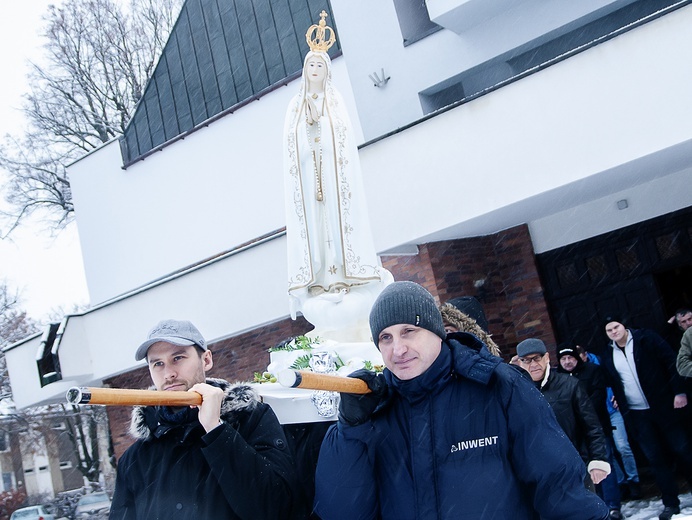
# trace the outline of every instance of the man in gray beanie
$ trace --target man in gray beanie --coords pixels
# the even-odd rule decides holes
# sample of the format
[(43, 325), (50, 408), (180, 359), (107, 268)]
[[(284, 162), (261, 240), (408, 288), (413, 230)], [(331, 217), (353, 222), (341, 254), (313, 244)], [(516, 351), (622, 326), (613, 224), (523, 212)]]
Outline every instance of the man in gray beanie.
[[(381, 351), (386, 367), (382, 375), (360, 370), (350, 375), (366, 381), (372, 393), (364, 395), (342, 394), (339, 420), (327, 433), (321, 449), (316, 476), (315, 513), (322, 519), (381, 518), (495, 518), (534, 519), (537, 513), (542, 519), (608, 519), (608, 510), (604, 503), (582, 485), (586, 470), (577, 451), (565, 437), (548, 406), (533, 385), (520, 372), (489, 353), (476, 336), (462, 332), (447, 340), (443, 322), (433, 295), (413, 282), (396, 282), (386, 287), (375, 302), (369, 318), (373, 341)], [(497, 481), (503, 483), (498, 493)]]

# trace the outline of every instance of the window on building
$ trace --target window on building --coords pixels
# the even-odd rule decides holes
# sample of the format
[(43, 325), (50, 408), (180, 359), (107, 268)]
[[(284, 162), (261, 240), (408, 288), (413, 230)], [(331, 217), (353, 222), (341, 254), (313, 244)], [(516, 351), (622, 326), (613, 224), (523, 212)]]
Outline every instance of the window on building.
[(10, 450), (8, 434), (4, 431), (0, 431), (0, 452), (6, 452)]
[(73, 467), (72, 462), (70, 461), (61, 461), (59, 465), (59, 466), (61, 470), (65, 470), (72, 469)]
[[(647, 0), (637, 0), (596, 20), (585, 21), (583, 25), (574, 28), (569, 24), (570, 29), (563, 33), (556, 32), (546, 34), (535, 40), (487, 61), (419, 92), (421, 107), (426, 115), (455, 103), (497, 88), (522, 77), (527, 73), (560, 61), (570, 54), (594, 44), (639, 21), (656, 14), (661, 8), (673, 4), (675, 0), (663, 0), (659, 2), (651, 2)], [(394, 0), (406, 45), (403, 20), (407, 20), (410, 25), (416, 18), (416, 5), (421, 3), (415, 0)], [(418, 10), (427, 8), (423, 5)]]
[(60, 342), (65, 325), (64, 323), (52, 323), (46, 327), (42, 336), (37, 357), (37, 366), (39, 374), (41, 387), (62, 379), (58, 353)]
[(3, 491), (9, 491), (15, 488), (13, 481), (13, 475), (11, 472), (7, 473), (3, 472), (2, 475)]
[(34, 472), (34, 468), (25, 468), (24, 471), (25, 474), (33, 474)]
[(426, 5), (425, 0), (394, 0), (394, 4), (400, 28), (403, 38), (403, 45), (407, 46), (428, 36), (441, 29), (441, 27), (431, 21), (429, 15)]

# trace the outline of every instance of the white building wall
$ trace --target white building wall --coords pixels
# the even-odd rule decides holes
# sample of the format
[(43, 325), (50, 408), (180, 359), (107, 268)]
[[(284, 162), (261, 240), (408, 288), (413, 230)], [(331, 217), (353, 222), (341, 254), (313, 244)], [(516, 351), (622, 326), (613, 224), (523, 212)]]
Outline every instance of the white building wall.
[[(338, 34), (352, 81), (353, 89), (366, 141), (370, 140), (419, 119), (423, 114), (418, 94), (461, 73), (518, 48), (529, 48), (545, 42), (550, 35), (562, 28), (574, 27), (593, 17), (626, 5), (633, 0), (534, 0), (494, 1), (484, 0), (442, 2), (448, 4), (480, 5), (480, 10), (471, 9), (467, 18), (468, 24), (459, 35), (449, 30), (442, 30), (405, 47), (393, 1), (351, 0), (332, 0), (331, 4), (338, 23)], [(384, 88), (375, 88), (368, 76), (374, 72), (381, 72), (382, 67), (391, 79)], [(428, 2), (428, 10), (438, 1)], [(445, 4), (438, 11), (451, 7)]]
[[(692, 8), (686, 7), (482, 97), (444, 113), (363, 149), (360, 154), (377, 250), (390, 251), (404, 244), (486, 234), (520, 223), (542, 218), (630, 186), (640, 185), (683, 169), (692, 162), (692, 96), (687, 95), (692, 84), (692, 67), (682, 65), (692, 61), (692, 33), (686, 29), (692, 22)], [(673, 210), (665, 195), (649, 190), (646, 204), (656, 206), (655, 215)], [(692, 205), (692, 190), (686, 190), (681, 197)]]
[[(688, 96), (692, 82), (692, 54), (692, 9), (688, 6), (514, 83), (362, 149), (360, 155), (376, 247), (387, 252), (404, 244), (488, 233), (522, 222), (532, 221), (620, 190), (622, 185), (639, 185), (682, 169), (690, 154), (682, 153), (692, 141), (692, 96)], [(111, 144), (73, 164), (69, 169), (92, 304), (96, 304), (174, 271), (283, 227), (282, 133), (285, 110), (296, 84), (276, 91), (122, 171), (117, 143)], [(341, 91), (351, 100), (346, 65), (354, 62), (336, 59), (334, 76)], [(666, 199), (651, 193), (647, 204), (661, 206), (651, 213), (662, 214), (670, 207)], [(361, 121), (373, 122), (379, 114), (361, 114)], [(350, 72), (355, 86), (363, 74)], [(351, 27), (347, 16), (339, 27)]]
[[(290, 100), (297, 93), (298, 83), (294, 83), (273, 92), (175, 143), (124, 170), (118, 142), (112, 142), (71, 165), (69, 170), (87, 281), (92, 306), (167, 274), (245, 243), (285, 225), (283, 189), (282, 142), (284, 116)], [(358, 141), (362, 139), (344, 60), (336, 58), (333, 69), (334, 81), (350, 107)]]
[(28, 496), (45, 495), (52, 497), (54, 493), (51, 474), (49, 466), (49, 459), (46, 453), (46, 447), (44, 441), (40, 439), (39, 446), (36, 445), (37, 440), (35, 436), (30, 438), (24, 436), (19, 438), (22, 445), (24, 475), (25, 479), (24, 484)]
[[(687, 169), (641, 184), (623, 185), (624, 189), (533, 221), (529, 223), (529, 229), (536, 254), (538, 254), (653, 218), (688, 207), (692, 204), (692, 168)], [(617, 203), (623, 200), (627, 203), (626, 209), (618, 209)]]

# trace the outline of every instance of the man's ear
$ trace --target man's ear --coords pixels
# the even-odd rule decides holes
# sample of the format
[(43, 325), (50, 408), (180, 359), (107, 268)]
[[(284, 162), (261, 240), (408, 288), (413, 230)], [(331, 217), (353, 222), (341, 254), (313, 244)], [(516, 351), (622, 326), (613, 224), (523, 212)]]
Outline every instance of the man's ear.
[(209, 349), (203, 353), (202, 359), (203, 357), (203, 368), (205, 372), (209, 371), (213, 366), (213, 360), (212, 353)]

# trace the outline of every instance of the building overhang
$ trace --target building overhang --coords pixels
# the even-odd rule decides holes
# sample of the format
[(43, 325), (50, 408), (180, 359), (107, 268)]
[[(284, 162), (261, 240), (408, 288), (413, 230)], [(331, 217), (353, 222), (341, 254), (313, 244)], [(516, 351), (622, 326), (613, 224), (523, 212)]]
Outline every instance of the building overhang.
[(484, 26), (484, 30), (505, 30), (514, 24), (515, 28), (520, 20), (533, 19), (535, 23), (548, 24), (555, 28), (577, 21), (583, 23), (623, 7), (635, 0), (593, 0), (577, 2), (568, 1), (546, 2), (542, 0), (426, 0), (426, 4), (431, 21), (444, 28), (461, 35), (480, 26)]
[[(190, 319), (201, 330), (210, 344), (252, 328), (286, 318), (288, 314), (288, 301), (285, 295), (285, 230), (277, 230), (254, 242), (233, 249), (216, 257), (167, 276), (80, 313), (64, 316), (58, 348), (53, 349), (59, 360), (60, 377), (51, 382), (42, 379), (37, 364), (37, 352), (42, 351), (42, 341), (47, 335), (33, 335), (4, 349), (16, 407), (21, 408), (64, 401), (67, 390), (75, 386), (102, 386), (104, 379), (144, 366), (144, 362), (135, 361), (134, 352), (151, 328), (162, 319)], [(251, 301), (245, 295), (263, 295)]]

